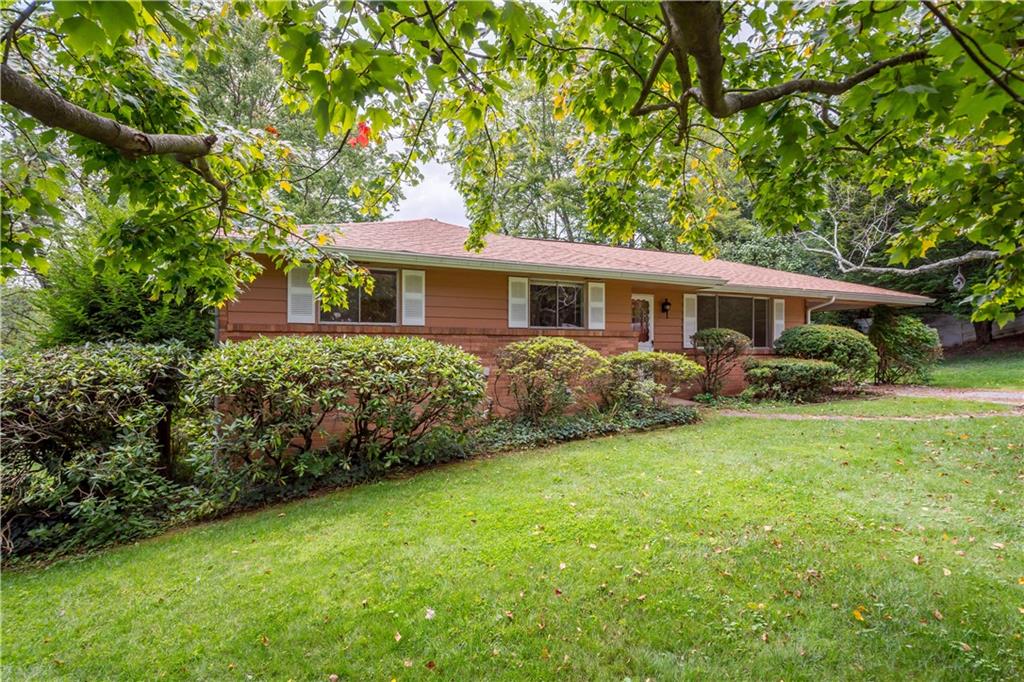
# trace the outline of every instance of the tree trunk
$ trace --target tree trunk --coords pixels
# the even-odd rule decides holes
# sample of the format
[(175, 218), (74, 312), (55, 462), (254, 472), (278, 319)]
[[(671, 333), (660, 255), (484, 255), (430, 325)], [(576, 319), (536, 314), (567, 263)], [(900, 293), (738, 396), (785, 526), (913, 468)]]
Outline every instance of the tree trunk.
[(973, 322), (973, 324), (977, 345), (982, 346), (987, 345), (992, 342), (993, 324), (992, 320), (987, 321)]
[(174, 458), (172, 449), (171, 434), (172, 408), (167, 406), (163, 415), (156, 427), (156, 438), (159, 451), (159, 466), (164, 476), (170, 480), (175, 480), (174, 463)]

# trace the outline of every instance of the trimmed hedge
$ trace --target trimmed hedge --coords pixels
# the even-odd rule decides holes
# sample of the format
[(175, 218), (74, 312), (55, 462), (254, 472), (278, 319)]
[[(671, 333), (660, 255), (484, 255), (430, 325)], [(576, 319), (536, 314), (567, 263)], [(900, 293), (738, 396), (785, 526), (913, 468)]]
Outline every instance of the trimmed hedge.
[(679, 391), (704, 371), (702, 367), (679, 353), (632, 351), (609, 357), (607, 371), (597, 383), (604, 409), (621, 409), (629, 411), (641, 411), (663, 406), (666, 398)]
[(745, 377), (748, 385), (745, 395), (757, 399), (775, 399), (807, 402), (819, 400), (829, 393), (836, 384), (840, 382), (843, 372), (839, 366), (832, 362), (791, 358), (749, 358), (744, 364)]
[(233, 464), (247, 466), (255, 478), (278, 479), (304, 475), (318, 464), (308, 453), (327, 451), (327, 468), (362, 460), (385, 467), (400, 463), (428, 432), (441, 426), (462, 429), (475, 419), (485, 391), (483, 371), (477, 358), (453, 346), (415, 337), (300, 337), (282, 336), (225, 344), (205, 354), (191, 369), (184, 389), (192, 414), (206, 423), (201, 433), (214, 434), (212, 447)]
[(3, 429), (2, 505), (3, 509), (2, 543), (5, 553), (19, 554), (48, 549), (64, 551), (131, 539), (158, 531), (171, 519), (186, 519), (195, 503), (192, 491), (176, 483), (176, 464), (171, 455), (169, 420), (188, 353), (181, 344), (154, 345), (103, 343), (22, 354), (3, 361), (0, 388), (0, 419)]
[(878, 354), (867, 336), (851, 328), (825, 324), (809, 324), (786, 329), (775, 342), (774, 349), (778, 355), (795, 358), (820, 360), (832, 362), (842, 370), (844, 380), (851, 384), (872, 378), (878, 362)]
[(586, 400), (587, 396), (606, 375), (608, 362), (595, 351), (572, 338), (540, 336), (508, 344), (497, 353), (497, 365), (502, 376), (507, 377), (516, 415), (537, 424), (544, 419), (563, 415), (571, 408)]

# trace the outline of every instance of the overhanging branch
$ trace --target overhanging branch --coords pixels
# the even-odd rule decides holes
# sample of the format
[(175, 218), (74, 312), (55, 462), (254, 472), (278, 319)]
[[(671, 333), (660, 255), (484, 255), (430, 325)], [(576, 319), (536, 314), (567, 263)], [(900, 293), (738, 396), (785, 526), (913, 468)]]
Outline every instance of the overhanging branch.
[(77, 134), (115, 149), (129, 159), (150, 155), (169, 155), (183, 162), (202, 157), (209, 154), (217, 139), (215, 135), (150, 134), (106, 118), (70, 102), (51, 90), (41, 87), (6, 64), (1, 64), (0, 69), (0, 100), (36, 119), (45, 125)]

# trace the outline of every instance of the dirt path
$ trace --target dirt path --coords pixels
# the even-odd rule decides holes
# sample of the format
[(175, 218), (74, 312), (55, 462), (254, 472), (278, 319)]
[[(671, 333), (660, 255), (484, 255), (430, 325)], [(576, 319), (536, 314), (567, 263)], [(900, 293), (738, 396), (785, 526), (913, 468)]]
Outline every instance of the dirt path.
[(884, 396), (893, 396), (947, 398), (1024, 406), (1024, 391), (1008, 391), (989, 389), (972, 389), (946, 388), (919, 386), (889, 386), (873, 386), (866, 389), (871, 393)]
[(985, 412), (961, 414), (914, 416), (874, 416), (852, 415), (824, 415), (762, 412), (724, 409), (718, 409), (713, 412), (721, 416), (791, 421), (895, 421), (914, 422), (944, 420), (951, 420), (1014, 416), (1016, 412)]

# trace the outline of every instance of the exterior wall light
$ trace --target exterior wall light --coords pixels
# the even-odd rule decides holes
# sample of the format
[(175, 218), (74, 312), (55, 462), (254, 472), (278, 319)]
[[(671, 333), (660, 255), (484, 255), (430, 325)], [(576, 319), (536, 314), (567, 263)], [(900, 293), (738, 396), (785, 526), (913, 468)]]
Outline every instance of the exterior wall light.
[(669, 312), (671, 308), (671, 303), (668, 298), (665, 298), (661, 304), (661, 310), (664, 314), (667, 319)]

